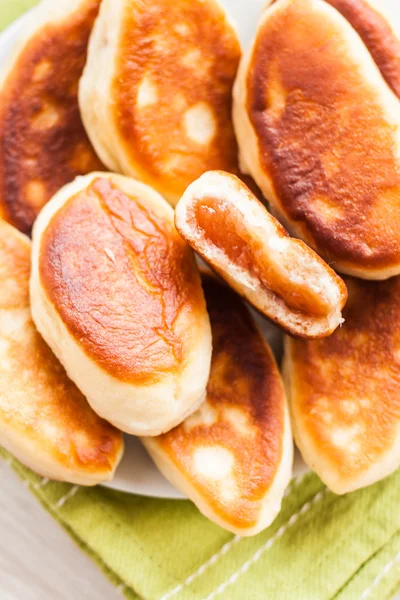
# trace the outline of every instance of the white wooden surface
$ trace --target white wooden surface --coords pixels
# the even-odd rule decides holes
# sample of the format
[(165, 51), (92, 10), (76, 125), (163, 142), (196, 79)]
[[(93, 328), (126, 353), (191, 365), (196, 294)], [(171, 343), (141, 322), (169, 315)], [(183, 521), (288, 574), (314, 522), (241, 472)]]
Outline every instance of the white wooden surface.
[(57, 523), (52, 519), (0, 457), (0, 600), (121, 600), (121, 596), (85, 554), (81, 552)]

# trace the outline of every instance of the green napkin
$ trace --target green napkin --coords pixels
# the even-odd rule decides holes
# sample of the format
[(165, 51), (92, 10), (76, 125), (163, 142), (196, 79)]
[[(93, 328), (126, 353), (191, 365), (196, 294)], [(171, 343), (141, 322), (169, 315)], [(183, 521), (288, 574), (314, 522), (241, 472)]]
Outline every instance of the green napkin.
[(0, 31), (2, 30), (15, 19), (21, 15), (24, 12), (36, 4), (38, 4), (38, 0), (0, 0)]
[[(342, 497), (330, 493), (315, 475), (310, 474), (293, 480), (283, 503), (281, 514), (272, 526), (256, 537), (240, 539), (219, 528), (201, 516), (191, 502), (153, 499), (122, 493), (101, 487), (87, 488), (52, 482), (37, 476), (0, 449), (0, 454), (27, 483), (40, 502), (85, 552), (89, 554), (102, 570), (128, 599), (161, 600), (350, 600), (382, 600), (392, 597), (400, 588), (400, 471), (384, 481), (364, 490)], [(0, 30), (25, 10), (35, 4), (35, 0), (0, 0)]]
[(119, 492), (101, 487), (87, 488), (42, 480), (3, 451), (2, 453), (48, 511), (92, 558), (128, 599), (163, 600), (319, 600), (382, 600), (392, 597), (400, 588), (400, 471), (381, 483), (341, 498), (329, 492), (315, 475), (310, 474), (293, 480), (284, 501), (280, 516), (270, 528), (253, 538), (239, 538), (221, 529), (202, 517), (189, 501), (151, 499)]

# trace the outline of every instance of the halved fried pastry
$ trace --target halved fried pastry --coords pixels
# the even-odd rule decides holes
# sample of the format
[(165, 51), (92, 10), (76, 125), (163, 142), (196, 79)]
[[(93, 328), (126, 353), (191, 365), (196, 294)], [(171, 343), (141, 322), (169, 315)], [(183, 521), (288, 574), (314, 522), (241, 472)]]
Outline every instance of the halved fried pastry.
[(322, 337), (328, 335), (342, 322), (341, 311), (347, 299), (345, 284), (326, 263), (302, 241), (290, 238), (284, 229), (246, 186), (234, 175), (219, 171), (212, 171), (204, 174), (189, 186), (175, 209), (175, 224), (180, 234), (233, 288), (248, 300), (266, 316), (293, 335), (305, 337)]
[(77, 98), (78, 83), (85, 64), (89, 35), (100, 5), (100, 0), (43, 0), (27, 18), (25, 26), (10, 58), (0, 73), (0, 216), (28, 234), (39, 211), (59, 188), (79, 175), (102, 169), (102, 165), (91, 146), (81, 120)]
[(252, 47), (241, 63), (234, 91), (234, 119), (243, 169), (251, 174), (271, 204), (272, 210), (290, 231), (307, 242), (337, 270), (368, 279), (385, 279), (400, 272), (400, 231), (397, 225), (400, 218), (400, 107), (398, 99), (389, 87), (360, 37), (347, 20), (333, 7), (321, 0), (278, 0), (265, 10)]
[(240, 58), (240, 47), (237, 37), (222, 8), (215, 0), (155, 0), (148, 2), (141, 0), (103, 0), (99, 17), (94, 28), (89, 47), (88, 60), (80, 86), (80, 106), (86, 128), (94, 146), (105, 164), (112, 170), (133, 176), (151, 185), (173, 204), (177, 202), (189, 183), (205, 171), (218, 168), (237, 172), (237, 148), (231, 116), (233, 84)]
[(125, 432), (144, 435), (155, 435), (168, 430), (197, 408), (203, 399), (209, 374), (211, 355), (211, 332), (199, 275), (192, 252), (175, 230), (173, 210), (167, 202), (147, 185), (122, 176), (104, 173), (94, 173), (65, 186), (42, 210), (34, 226), (31, 289), (31, 298), (33, 318), (39, 330), (95, 411)]
[(285, 342), (284, 373), (292, 416), (292, 426), (296, 442), (306, 462), (321, 478), (332, 491), (341, 494), (369, 485), (387, 476), (400, 466), (400, 277), (383, 282), (369, 282), (346, 278), (349, 294), (349, 300), (344, 310), (345, 324), (327, 339), (310, 342), (287, 338)]
[(143, 442), (163, 474), (195, 503), (203, 514), (221, 526), (242, 536), (254, 535), (269, 525), (279, 512), (284, 491), (291, 477), (293, 447), (285, 395), (280, 375), (270, 348), (256, 327), (247, 309), (238, 296), (225, 285), (208, 274), (203, 280), (208, 310), (210, 314), (213, 338), (213, 357), (206, 398), (199, 410), (170, 432), (155, 438), (144, 438)]
[(0, 444), (27, 466), (46, 477), (84, 485), (92, 485), (112, 478), (123, 451), (122, 434), (95, 414), (84, 397), (66, 375), (64, 370), (37, 332), (31, 319), (29, 300), (30, 241), (11, 226), (0, 220)]

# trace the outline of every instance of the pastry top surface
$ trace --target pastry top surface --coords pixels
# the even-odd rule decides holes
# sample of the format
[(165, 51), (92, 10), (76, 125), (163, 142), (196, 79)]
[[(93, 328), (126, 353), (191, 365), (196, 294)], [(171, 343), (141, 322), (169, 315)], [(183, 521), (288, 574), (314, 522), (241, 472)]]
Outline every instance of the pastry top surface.
[(397, 223), (400, 218), (399, 127), (397, 99), (384, 81), (369, 53), (355, 31), (339, 12), (321, 0), (285, 0), (275, 3), (265, 11), (252, 54), (246, 80), (248, 114), (256, 134), (261, 166), (270, 175), (279, 210), (290, 225), (329, 261), (339, 260), (344, 270), (357, 266), (364, 270), (389, 269), (400, 262), (400, 237)]
[[(39, 276), (46, 296), (75, 340), (99, 366), (115, 378), (140, 385), (151, 385), (168, 373), (177, 374), (184, 367), (188, 351), (195, 342), (197, 317), (203, 319), (204, 303), (198, 273), (191, 250), (175, 231), (172, 208), (157, 195), (157, 202), (144, 194), (142, 185), (135, 196), (127, 194), (110, 179), (98, 176), (84, 189), (66, 201), (50, 220), (43, 233), (40, 242)], [(192, 327), (186, 326), (189, 318)]]
[(85, 64), (89, 36), (100, 5), (99, 0), (83, 0), (75, 10), (63, 18), (43, 24), (37, 29), (17, 55), (15, 61), (5, 76), (0, 93), (0, 215), (25, 233), (30, 233), (34, 221), (41, 208), (59, 188), (79, 175), (93, 171), (104, 170), (92, 147), (82, 124), (77, 101), (78, 82)]
[(292, 339), (288, 340), (289, 377), (294, 417), (301, 420), (301, 428), (313, 441), (321, 456), (326, 457), (343, 479), (350, 481), (373, 466), (392, 446), (398, 433), (400, 416), (400, 278), (396, 277), (383, 282), (370, 282), (349, 278), (345, 279), (349, 292), (349, 300), (344, 310), (345, 324), (328, 338), (310, 342)]
[(89, 406), (83, 395), (67, 377), (64, 370), (36, 330), (30, 316), (29, 296), (30, 248), (29, 240), (6, 223), (0, 222), (0, 430), (4, 445), (8, 447), (7, 441), (13, 444), (13, 448), (26, 447), (26, 451), (22, 459), (29, 460), (29, 452), (33, 452), (35, 460), (55, 463), (61, 467), (87, 475), (111, 474), (121, 454), (123, 446), (121, 433), (97, 415)]
[(271, 351), (254, 324), (246, 307), (234, 292), (211, 276), (205, 276), (203, 283), (213, 333), (213, 353), (211, 370), (206, 399), (200, 409), (177, 427), (156, 439), (157, 444), (207, 503), (212, 506), (213, 510), (236, 527), (251, 527), (257, 520), (260, 508), (259, 503), (267, 493), (273, 481), (282, 458), (285, 396), (280, 375)]
[[(389, 21), (374, 4), (367, 0), (325, 0), (340, 12), (350, 23), (360, 36), (368, 49), (386, 81), (397, 96), (400, 96), (400, 40), (397, 34), (393, 29)], [(377, 5), (382, 0), (378, 0)]]
[(228, 21), (222, 8), (213, 0), (177, 0), (172, 3), (168, 0), (160, 0), (150, 3), (142, 0), (125, 2), (118, 56), (115, 70), (113, 96), (115, 122), (126, 150), (145, 176), (145, 180), (168, 197), (172, 196), (178, 199), (190, 182), (208, 169), (222, 169), (237, 172), (237, 148), (231, 117), (232, 89), (241, 53), (236, 33)]

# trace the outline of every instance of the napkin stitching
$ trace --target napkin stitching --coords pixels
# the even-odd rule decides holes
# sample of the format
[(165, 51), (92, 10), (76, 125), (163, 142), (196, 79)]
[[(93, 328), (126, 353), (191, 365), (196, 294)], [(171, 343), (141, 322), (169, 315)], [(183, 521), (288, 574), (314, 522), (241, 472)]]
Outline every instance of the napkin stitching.
[(284, 496), (285, 497), (289, 496), (296, 487), (298, 487), (309, 474), (309, 472), (305, 472), (292, 479), (288, 487), (285, 491)]
[(62, 508), (66, 503), (67, 502), (74, 497), (79, 490), (81, 486), (75, 485), (69, 489), (67, 493), (63, 496), (55, 503), (55, 507), (60, 508)]
[[(155, 558), (146, 551), (142, 544), (140, 539), (136, 536), (131, 536), (130, 539), (133, 540), (138, 549), (141, 551), (142, 555), (150, 561), (162, 574), (167, 575), (172, 579), (179, 581), (178, 577), (174, 574), (165, 569)], [(110, 520), (114, 520), (114, 522), (121, 523), (119, 519), (115, 520), (115, 516), (113, 515), (112, 511), (108, 505), (101, 500), (97, 500), (102, 504), (102, 508), (104, 512), (109, 516)], [(119, 572), (115, 572), (118, 578), (125, 582), (128, 578), (125, 576), (121, 576)], [(132, 586), (128, 581), (128, 587), (134, 588), (134, 583)], [(106, 488), (103, 488), (103, 491), (106, 491)], [(96, 550), (93, 551), (98, 554)], [(107, 490), (112, 492), (113, 490)]]
[[(219, 586), (215, 591), (205, 599), (210, 600), (217, 595), (223, 592), (229, 585), (233, 584), (240, 575), (248, 570), (249, 567), (260, 558), (262, 554), (274, 544), (276, 540), (283, 536), (287, 529), (295, 523), (300, 515), (308, 511), (311, 506), (322, 498), (327, 490), (325, 490), (316, 494), (309, 502), (305, 503), (299, 511), (291, 516), (286, 525), (282, 526), (272, 538), (263, 546), (235, 573), (225, 582)], [(234, 544), (243, 539), (239, 536), (234, 536), (230, 541), (223, 545), (221, 549), (213, 555), (181, 584), (163, 596), (160, 600), (166, 600), (176, 594), (200, 576), (222, 556), (226, 554)], [(55, 508), (61, 508), (79, 491), (81, 486), (74, 485), (52, 506)], [(308, 473), (303, 473), (291, 481), (283, 496), (286, 497), (304, 480)], [(33, 483), (24, 477), (22, 480), (24, 484), (37, 490), (46, 486), (49, 482), (49, 478), (42, 478), (39, 482)], [(122, 582), (116, 589), (122, 594), (128, 589), (128, 585)], [(14, 461), (11, 456), (5, 458), (7, 465), (12, 466)], [(390, 564), (390, 568), (394, 565)]]
[(281, 526), (273, 536), (262, 546), (254, 553), (252, 557), (242, 564), (243, 565), (204, 599), (205, 600), (211, 600), (226, 590), (226, 588), (235, 583), (240, 576), (248, 571), (248, 569), (260, 559), (263, 554), (273, 546), (275, 542), (279, 540), (286, 532), (290, 527), (296, 523), (300, 516), (307, 512), (316, 504), (323, 499), (328, 492), (327, 487), (324, 490), (320, 491), (310, 500), (303, 505), (300, 510), (293, 514), (286, 523), (287, 524)]
[[(332, 560), (329, 556), (337, 554), (337, 551), (341, 548), (348, 538), (352, 538), (359, 528), (356, 520), (353, 523), (349, 525), (346, 531), (346, 537), (344, 538), (339, 537), (330, 544), (328, 549), (324, 548), (316, 560), (313, 565), (314, 572), (319, 572), (320, 568), (326, 560)], [(349, 577), (343, 585), (334, 594), (331, 598), (339, 598), (341, 591), (348, 585), (351, 580), (355, 578), (360, 570), (366, 566), (373, 556), (379, 552), (386, 544), (388, 542), (384, 542), (372, 555), (369, 551), (368, 557), (356, 569)], [(333, 498), (333, 502), (336, 502), (336, 509), (340, 501), (346, 497), (334, 495)], [(305, 572), (298, 582), (300, 586), (305, 582), (309, 573)]]
[(34, 489), (38, 490), (39, 489), (46, 486), (49, 482), (50, 480), (47, 478), (42, 478), (41, 481), (37, 482), (38, 483), (33, 484)]
[(240, 536), (234, 536), (231, 540), (225, 543), (220, 550), (213, 555), (204, 563), (193, 573), (186, 578), (182, 583), (175, 588), (168, 592), (159, 599), (162, 600), (166, 600), (170, 598), (180, 592), (185, 587), (189, 585), (196, 579), (200, 576), (211, 566), (217, 562), (219, 558), (227, 553), (231, 548), (231, 547), (242, 539)]
[[(134, 589), (123, 583), (117, 573), (106, 564), (96, 552), (92, 550), (80, 536), (76, 534), (61, 516), (56, 512), (54, 504), (48, 504), (37, 495), (40, 503), (51, 516), (59, 522), (64, 531), (70, 536), (80, 549), (97, 562), (101, 569), (109, 580), (113, 581), (110, 576), (111, 575), (117, 580), (121, 581), (121, 582), (116, 589), (123, 587), (121, 591), (122, 594), (129, 589), (134, 591)], [(36, 490), (38, 483), (34, 484), (20, 472), (16, 471), (22, 482), (26, 481), (29, 483), (29, 487)], [(10, 460), (8, 465), (13, 466), (14, 461)], [(48, 480), (42, 485), (45, 485), (50, 481)]]
[[(34, 489), (38, 489), (45, 486), (51, 481), (47, 478), (40, 478), (42, 479), (34, 484), (32, 484)], [(10, 467), (14, 466), (13, 465), (13, 459), (11, 455), (8, 455), (4, 460), (6, 464)], [(22, 479), (23, 483), (24, 482), (28, 480)]]
[(377, 575), (370, 586), (364, 590), (360, 597), (360, 600), (366, 600), (373, 590), (379, 585), (382, 580), (390, 571), (396, 563), (400, 561), (400, 552), (398, 552), (384, 567), (381, 572)]
[[(82, 486), (74, 485), (56, 502), (52, 504), (48, 503), (47, 508), (56, 518), (62, 519), (62, 517), (57, 517), (57, 508), (60, 508), (81, 489)], [(38, 487), (45, 486), (50, 481), (45, 477), (41, 482), (34, 484), (29, 480), (29, 478), (21, 473), (19, 473), (20, 478), (22, 483), (29, 489), (38, 489)], [(123, 582), (117, 588), (122, 594), (129, 589), (132, 589), (129, 584)], [(13, 467), (15, 460), (10, 455), (3, 459), (10, 467)], [(157, 566), (162, 571), (161, 565), (155, 562), (151, 556), (148, 556), (151, 562)], [(134, 541), (143, 554), (145, 554), (143, 547), (139, 544), (137, 539)], [(70, 526), (64, 521), (62, 521), (63, 526), (69, 530), (70, 530)], [(121, 580), (121, 576), (116, 572), (112, 571), (117, 578)], [(96, 554), (96, 552), (89, 545), (88, 547), (90, 551)], [(176, 578), (176, 577), (167, 572), (167, 574), (172, 578)], [(78, 535), (76, 539), (81, 539)], [(107, 510), (105, 506), (103, 510)], [(73, 532), (72, 536), (76, 536)]]
[[(160, 600), (167, 600), (182, 591), (183, 588), (188, 586), (205, 572), (208, 568), (216, 563), (220, 557), (224, 556), (234, 545), (242, 539), (240, 536), (236, 535), (229, 541), (224, 544), (221, 549), (214, 554), (194, 572), (186, 578), (183, 582), (161, 597)], [(284, 494), (286, 498), (296, 487), (300, 485), (309, 473), (305, 472), (292, 479), (287, 489)]]

